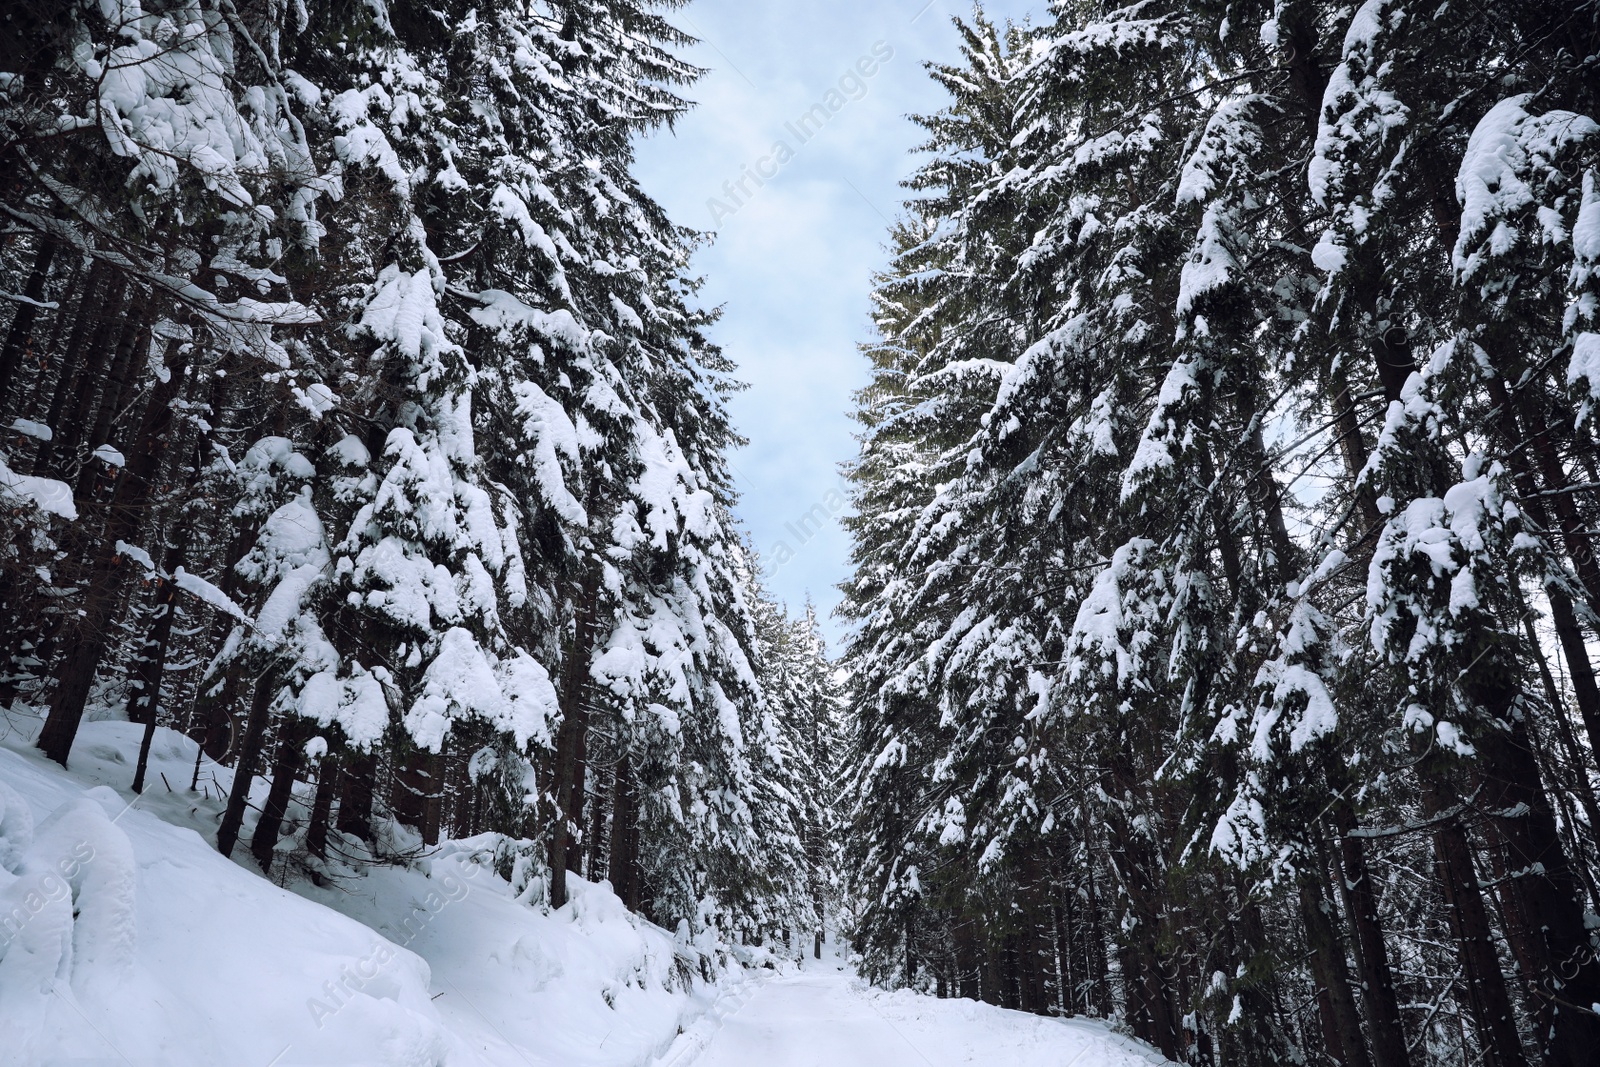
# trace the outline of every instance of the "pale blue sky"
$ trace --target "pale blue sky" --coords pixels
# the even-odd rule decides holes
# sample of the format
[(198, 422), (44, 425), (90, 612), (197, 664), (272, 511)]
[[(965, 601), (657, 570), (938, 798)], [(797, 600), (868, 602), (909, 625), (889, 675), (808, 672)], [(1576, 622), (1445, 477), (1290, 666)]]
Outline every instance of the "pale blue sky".
[[(865, 363), (855, 346), (870, 338), (869, 275), (886, 263), (885, 232), (904, 195), (898, 184), (916, 165), (908, 150), (922, 139), (906, 115), (936, 110), (945, 102), (922, 63), (958, 54), (952, 15), (970, 16), (965, 0), (825, 0), (780, 4), (735, 0), (696, 0), (668, 17), (702, 40), (687, 56), (711, 72), (688, 93), (700, 105), (671, 132), (661, 131), (640, 145), (638, 171), (644, 186), (681, 223), (719, 233), (715, 243), (696, 258), (706, 304), (726, 306), (715, 335), (751, 386), (732, 403), (735, 420), (750, 444), (732, 457), (742, 498), (740, 515), (768, 560), (793, 554), (769, 576), (767, 586), (796, 609), (809, 593), (822, 610), (831, 645), (842, 629), (828, 614), (840, 597), (835, 587), (848, 571), (848, 539), (837, 521), (839, 464), (855, 455), (850, 395), (865, 381)], [(984, 7), (996, 19), (1043, 12), (1043, 0), (995, 0)], [(801, 128), (798, 120), (817, 103), (836, 108)], [(771, 178), (758, 187), (746, 174), (756, 168)], [(794, 157), (772, 150), (782, 139)]]

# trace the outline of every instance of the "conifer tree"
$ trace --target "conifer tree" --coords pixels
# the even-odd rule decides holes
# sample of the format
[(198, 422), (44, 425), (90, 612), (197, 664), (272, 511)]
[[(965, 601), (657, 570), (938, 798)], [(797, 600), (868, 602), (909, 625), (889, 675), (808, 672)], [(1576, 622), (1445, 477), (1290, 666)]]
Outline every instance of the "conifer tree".
[[(217, 844), (227, 853), (243, 838), (269, 873), (337, 879), (370, 859), (403, 860), (439, 838), (494, 831), (526, 897), (561, 906), (568, 874), (610, 878), (624, 901), (714, 950), (731, 934), (814, 926), (798, 822), (818, 793), (767, 794), (764, 772), (796, 750), (797, 727), (758, 681), (764, 650), (744, 580), (725, 453), (740, 442), (725, 412), (734, 366), (709, 341), (687, 260), (700, 237), (674, 224), (632, 177), (633, 138), (684, 113), (681, 90), (700, 73), (675, 54), (688, 42), (660, 4), (630, 0), (530, 0), (489, 11), (470, 4), (256, 5), (156, 0), (26, 9), (17, 24), (29, 47), (4, 49), (5, 234), (0, 239), (0, 409), (11, 427), (2, 449), (0, 697), (47, 710), (40, 747), (65, 763), (85, 709), (125, 708), (150, 728), (184, 728), (234, 772)], [(259, 814), (247, 801), (260, 779), (271, 783)]]
[[(1052, 23), (1017, 43), (1001, 138), (974, 144), (957, 121), (1005, 64), (975, 21), (960, 76), (933, 71), (952, 96), (897, 236), (903, 253), (883, 280), (875, 385), (858, 400), (866, 431), (856, 467), (856, 575), (846, 587), (852, 646), (860, 949), (872, 976), (1041, 1010), (1106, 1011), (1184, 1062), (1525, 1062), (1582, 1062), (1595, 948), (1579, 917), (1595, 898), (1589, 541), (1588, 292), (1595, 100), (1586, 65), (1597, 44), (1594, 8), (1520, 10), (1484, 23), (1451, 4), (1424, 12), (1376, 1), (1354, 10), (1294, 3), (1254, 12), (1192, 4), (1056, 5)], [(967, 343), (993, 361), (988, 385), (929, 373), (917, 330)], [(904, 299), (960, 285), (973, 295), (962, 304)], [(970, 166), (971, 182), (943, 181), (946, 151)], [(1450, 1004), (1465, 1025), (1451, 1030), (1421, 1004)], [(930, 249), (980, 249), (982, 258), (931, 258)]]

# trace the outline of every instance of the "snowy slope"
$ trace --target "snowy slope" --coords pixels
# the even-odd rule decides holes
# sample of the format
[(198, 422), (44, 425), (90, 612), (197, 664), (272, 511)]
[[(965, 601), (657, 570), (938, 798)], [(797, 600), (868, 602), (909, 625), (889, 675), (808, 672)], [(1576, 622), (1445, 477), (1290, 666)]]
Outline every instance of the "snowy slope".
[(506, 882), (456, 848), (442, 850), (423, 871), (384, 867), (334, 888), (298, 887), (306, 896), (273, 885), (252, 868), (220, 857), (207, 834), (220, 808), (211, 773), (226, 787), (227, 772), (202, 760), (209, 796), (187, 792), (196, 754), (194, 744), (175, 731), (159, 731), (146, 793), (135, 805), (128, 789), (139, 729), (125, 722), (85, 722), (66, 773), (30, 748), (37, 721), (12, 715), (0, 724), (0, 1013), (0, 1042), (7, 1067), (63, 1061), (254, 1067), (312, 1065), (636, 1067), (656, 1059), (723, 991), (697, 979), (687, 989), (671, 935), (628, 914), (607, 888), (577, 881), (575, 900), (551, 916), (514, 900)]
[(219, 856), (211, 839), (229, 772), (202, 758), (200, 794), (187, 791), (198, 756), (194, 743), (172, 730), (158, 730), (146, 794), (136, 799), (128, 789), (141, 728), (122, 721), (85, 722), (66, 773), (31, 748), (38, 719), (0, 714), (0, 1047), (6, 1067), (75, 1062), (248, 1067), (323, 1065), (406, 1067), (738, 1067), (825, 1063), (837, 1067), (1003, 1062), (1021, 1067), (1142, 1067), (1163, 1062), (1158, 1055), (1098, 1025), (1037, 1017), (978, 1003), (868, 990), (834, 953), (796, 973), (722, 974), (714, 985), (692, 976), (691, 958), (668, 933), (629, 914), (607, 887), (573, 879), (574, 900), (551, 915), (518, 901), (506, 881), (475, 861), (479, 842), (449, 842), (416, 869), (385, 867), (320, 888), (302, 882), (287, 890), (261, 877), (242, 848), (237, 863)]

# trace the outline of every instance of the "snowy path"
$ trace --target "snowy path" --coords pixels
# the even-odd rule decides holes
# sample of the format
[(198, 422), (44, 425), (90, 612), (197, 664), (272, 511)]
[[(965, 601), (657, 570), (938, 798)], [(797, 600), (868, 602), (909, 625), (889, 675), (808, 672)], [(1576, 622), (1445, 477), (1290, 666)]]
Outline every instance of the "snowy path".
[(872, 1011), (866, 998), (852, 992), (844, 976), (803, 975), (770, 980), (758, 988), (747, 1003), (726, 1020), (706, 1051), (693, 1061), (695, 1067), (745, 1067), (758, 1063), (766, 1067), (798, 1067), (812, 1065), (888, 1067), (902, 1063), (921, 1064), (925, 1058), (886, 1019)]
[(764, 980), (724, 1017), (714, 1034), (663, 1058), (659, 1067), (902, 1067), (952, 1067), (969, 1064), (1004, 1064), (1008, 1067), (1150, 1067), (1167, 1063), (1156, 1053), (1093, 1022), (1043, 1018), (966, 1000), (939, 1000), (906, 992), (886, 993), (869, 990), (850, 975), (831, 969)]

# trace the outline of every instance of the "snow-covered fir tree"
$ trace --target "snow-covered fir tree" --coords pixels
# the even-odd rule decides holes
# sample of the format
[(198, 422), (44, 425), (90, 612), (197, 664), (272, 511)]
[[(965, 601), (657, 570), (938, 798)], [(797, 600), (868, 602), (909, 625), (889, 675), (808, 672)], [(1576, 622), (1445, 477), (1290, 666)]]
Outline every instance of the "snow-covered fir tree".
[(1036, 1010), (1107, 1014), (1184, 1062), (1583, 1063), (1594, 1043), (1595, 944), (1584, 920), (1596, 903), (1592, 538), (1591, 300), (1599, 26), (1592, 4), (1483, 12), (1373, 2), (1361, 6), (1055, 5), (1046, 26), (1003, 34), (976, 17), (960, 70), (932, 69), (950, 94), (896, 234), (896, 264), (878, 284), (879, 326), (856, 466), (855, 576), (846, 588), (852, 692), (858, 942), (875, 977)]
[[(622, 900), (711, 952), (731, 939), (810, 938), (831, 865), (807, 850), (832, 803), (808, 712), (830, 708), (821, 647), (761, 601), (745, 566), (724, 454), (740, 442), (725, 413), (734, 367), (709, 341), (687, 262), (699, 236), (672, 223), (631, 175), (634, 137), (681, 115), (696, 70), (675, 55), (689, 41), (653, 2), (537, 0), (489, 10), (472, 4), (249, 5), (137, 1), (32, 6), (19, 13), (5, 73), (4, 412), (3, 697), (45, 712), (40, 748), (64, 764), (86, 710), (125, 706), (136, 720), (184, 729), (236, 772), (217, 842), (228, 853), (243, 837), (268, 873), (337, 880), (376, 860), (404, 859), (444, 838), (497, 832), (499, 860), (528, 900), (564, 904), (568, 873), (610, 880)], [(259, 813), (248, 797), (260, 779), (271, 783)]]

